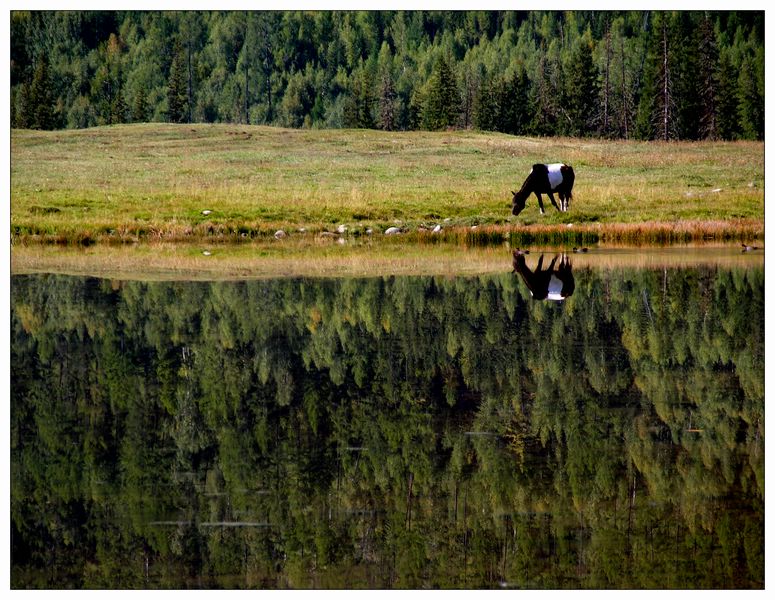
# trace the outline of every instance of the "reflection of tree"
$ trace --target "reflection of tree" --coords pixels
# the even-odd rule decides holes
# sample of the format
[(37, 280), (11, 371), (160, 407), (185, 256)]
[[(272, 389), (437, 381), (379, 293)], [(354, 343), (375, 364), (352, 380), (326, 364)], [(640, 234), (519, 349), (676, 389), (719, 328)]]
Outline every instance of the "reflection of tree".
[(706, 270), (584, 272), (564, 304), (535, 303), (514, 276), (214, 283), (118, 283), (62, 277), (14, 277), (12, 288), (12, 582), (14, 586), (87, 586), (418, 587), (755, 587), (763, 585), (763, 274), (762, 270)]

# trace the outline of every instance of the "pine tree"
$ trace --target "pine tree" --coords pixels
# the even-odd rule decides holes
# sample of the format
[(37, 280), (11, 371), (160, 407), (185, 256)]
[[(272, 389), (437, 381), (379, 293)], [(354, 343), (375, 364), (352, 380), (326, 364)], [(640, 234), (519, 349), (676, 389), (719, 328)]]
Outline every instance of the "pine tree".
[(718, 119), (719, 113), (718, 106), (719, 84), (719, 58), (714, 27), (707, 13), (699, 26), (699, 62), (700, 92), (699, 131), (700, 137), (707, 139), (716, 139), (720, 136)]
[(136, 93), (132, 109), (131, 120), (136, 123), (145, 122), (148, 118), (148, 107), (145, 89), (142, 86)]
[(573, 53), (568, 67), (564, 69), (564, 81), (565, 85), (564, 102), (564, 111), (567, 121), (562, 121), (566, 126), (567, 134), (574, 136), (587, 135), (593, 130), (598, 98), (597, 70), (593, 60), (591, 38), (582, 39), (576, 47)]
[(382, 72), (379, 100), (379, 123), (382, 130), (391, 131), (396, 127), (395, 105), (396, 93), (392, 76), (388, 71)]
[(703, 97), (703, 78), (707, 76), (713, 79), (715, 72), (715, 61), (708, 65), (709, 73), (703, 72), (701, 62), (699, 36), (701, 36), (701, 25), (697, 21), (697, 13), (682, 10), (675, 17), (670, 28), (674, 59), (673, 63), (674, 99), (676, 110), (676, 139), (700, 139), (701, 121), (704, 101), (713, 99)]
[(764, 136), (764, 111), (763, 94), (758, 81), (754, 58), (746, 56), (743, 60), (740, 70), (738, 87), (739, 101), (739, 110), (741, 129), (743, 138), (761, 140)]
[(553, 82), (557, 69), (557, 64), (548, 58), (546, 53), (542, 53), (538, 62), (536, 75), (531, 90), (531, 104), (534, 108), (529, 127), (529, 133), (537, 135), (554, 135), (557, 131), (557, 117), (559, 110), (557, 99), (558, 95)]
[(738, 97), (737, 93), (738, 73), (728, 56), (728, 52), (721, 52), (719, 58), (717, 96), (716, 108), (717, 112), (718, 137), (725, 140), (735, 140), (741, 135), (738, 108)]
[(176, 41), (174, 47), (173, 56), (168, 83), (168, 105), (167, 116), (170, 123), (181, 123), (185, 121), (187, 114), (187, 80), (184, 56), (180, 42)]
[(607, 20), (603, 43), (604, 43), (604, 62), (602, 74), (603, 79), (603, 83), (601, 87), (601, 101), (600, 130), (605, 137), (611, 133), (612, 93), (611, 76), (613, 52), (611, 28), (610, 21)]
[(665, 141), (679, 138), (678, 117), (675, 93), (674, 73), (675, 51), (671, 28), (668, 23), (668, 16), (663, 13), (658, 13), (650, 38), (648, 52), (644, 69), (644, 83), (637, 115), (636, 132), (638, 137), (645, 139), (660, 139)]
[(55, 125), (54, 102), (49, 75), (49, 67), (47, 57), (44, 55), (39, 58), (29, 89), (29, 93), (26, 103), (26, 114), (25, 119), (27, 127), (34, 129), (48, 130), (53, 129)]
[(513, 72), (511, 76), (504, 80), (500, 87), (499, 118), (498, 130), (513, 135), (522, 135), (526, 133), (532, 112), (530, 97), (530, 83), (525, 70), (520, 66)]
[(475, 102), (474, 123), (477, 129), (484, 131), (498, 131), (500, 109), (500, 103), (504, 95), (501, 91), (500, 81), (493, 76), (489, 76), (483, 81), (479, 87)]
[(110, 105), (110, 118), (109, 120), (110, 124), (116, 124), (125, 123), (127, 120), (127, 116), (128, 108), (120, 88), (118, 88)]
[(428, 84), (422, 115), (423, 127), (429, 130), (439, 130), (457, 125), (460, 104), (460, 99), (454, 74), (445, 56), (440, 56), (436, 62)]
[(20, 87), (16, 97), (15, 108), (13, 119), (13, 126), (22, 129), (30, 128), (31, 116), (30, 99), (31, 101), (31, 81), (24, 81)]

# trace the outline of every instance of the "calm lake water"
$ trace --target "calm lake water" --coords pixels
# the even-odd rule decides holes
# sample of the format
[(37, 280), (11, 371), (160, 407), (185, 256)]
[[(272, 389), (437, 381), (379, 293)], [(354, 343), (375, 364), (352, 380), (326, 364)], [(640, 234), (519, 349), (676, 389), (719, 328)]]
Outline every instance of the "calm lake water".
[(596, 266), (591, 254), (580, 268), (571, 254), (567, 260), (532, 253), (498, 275), (295, 279), (223, 282), (141, 282), (52, 275), (13, 275), (11, 285), (11, 586), (17, 588), (762, 588), (764, 584), (764, 272), (762, 260), (663, 268)]

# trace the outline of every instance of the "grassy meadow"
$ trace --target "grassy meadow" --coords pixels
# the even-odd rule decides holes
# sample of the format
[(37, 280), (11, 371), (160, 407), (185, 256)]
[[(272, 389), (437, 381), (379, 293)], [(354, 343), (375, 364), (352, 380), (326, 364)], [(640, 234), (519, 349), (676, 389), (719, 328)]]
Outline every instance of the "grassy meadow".
[[(371, 227), (376, 240), (388, 226), (401, 226), (407, 239), (427, 240), (432, 234), (422, 231), (441, 224), (443, 231), (432, 239), (474, 244), (509, 239), (516, 245), (536, 242), (577, 243), (604, 241), (638, 243), (762, 239), (764, 230), (764, 144), (760, 142), (644, 142), (557, 138), (538, 139), (468, 131), (438, 132), (385, 132), (369, 130), (296, 130), (257, 126), (143, 124), (48, 132), (21, 130), (11, 131), (11, 237), (13, 245), (149, 242), (208, 243), (270, 239), (279, 228), (294, 235), (317, 236), (344, 226), (343, 238), (359, 238)], [(510, 215), (511, 190), (519, 189), (533, 162), (562, 162), (572, 164), (577, 174), (570, 212), (558, 213), (545, 196), (546, 215), (540, 215), (534, 195), (518, 218)]]

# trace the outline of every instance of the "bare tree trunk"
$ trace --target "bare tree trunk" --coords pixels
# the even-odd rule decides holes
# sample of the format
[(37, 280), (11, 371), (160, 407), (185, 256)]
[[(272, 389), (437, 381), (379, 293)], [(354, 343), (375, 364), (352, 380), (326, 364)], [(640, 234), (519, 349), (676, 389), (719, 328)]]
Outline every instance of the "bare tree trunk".
[(193, 85), (192, 62), (191, 57), (192, 53), (191, 46), (191, 41), (190, 38), (187, 42), (187, 46), (188, 76), (188, 100), (187, 104), (188, 112), (188, 123), (192, 123), (191, 111), (193, 92)]
[(624, 47), (624, 39), (622, 36), (621, 51), (621, 62), (622, 78), (621, 83), (622, 105), (621, 109), (623, 120), (624, 139), (629, 139), (629, 107), (626, 80), (625, 54)]
[(663, 137), (664, 141), (668, 141), (669, 106), (669, 75), (668, 54), (667, 31), (666, 23), (663, 22)]
[(603, 110), (603, 130), (604, 134), (607, 134), (609, 130), (609, 109), (610, 87), (610, 76), (611, 54), (611, 37), (610, 22), (609, 20), (605, 37), (605, 51), (606, 61), (604, 87)]

